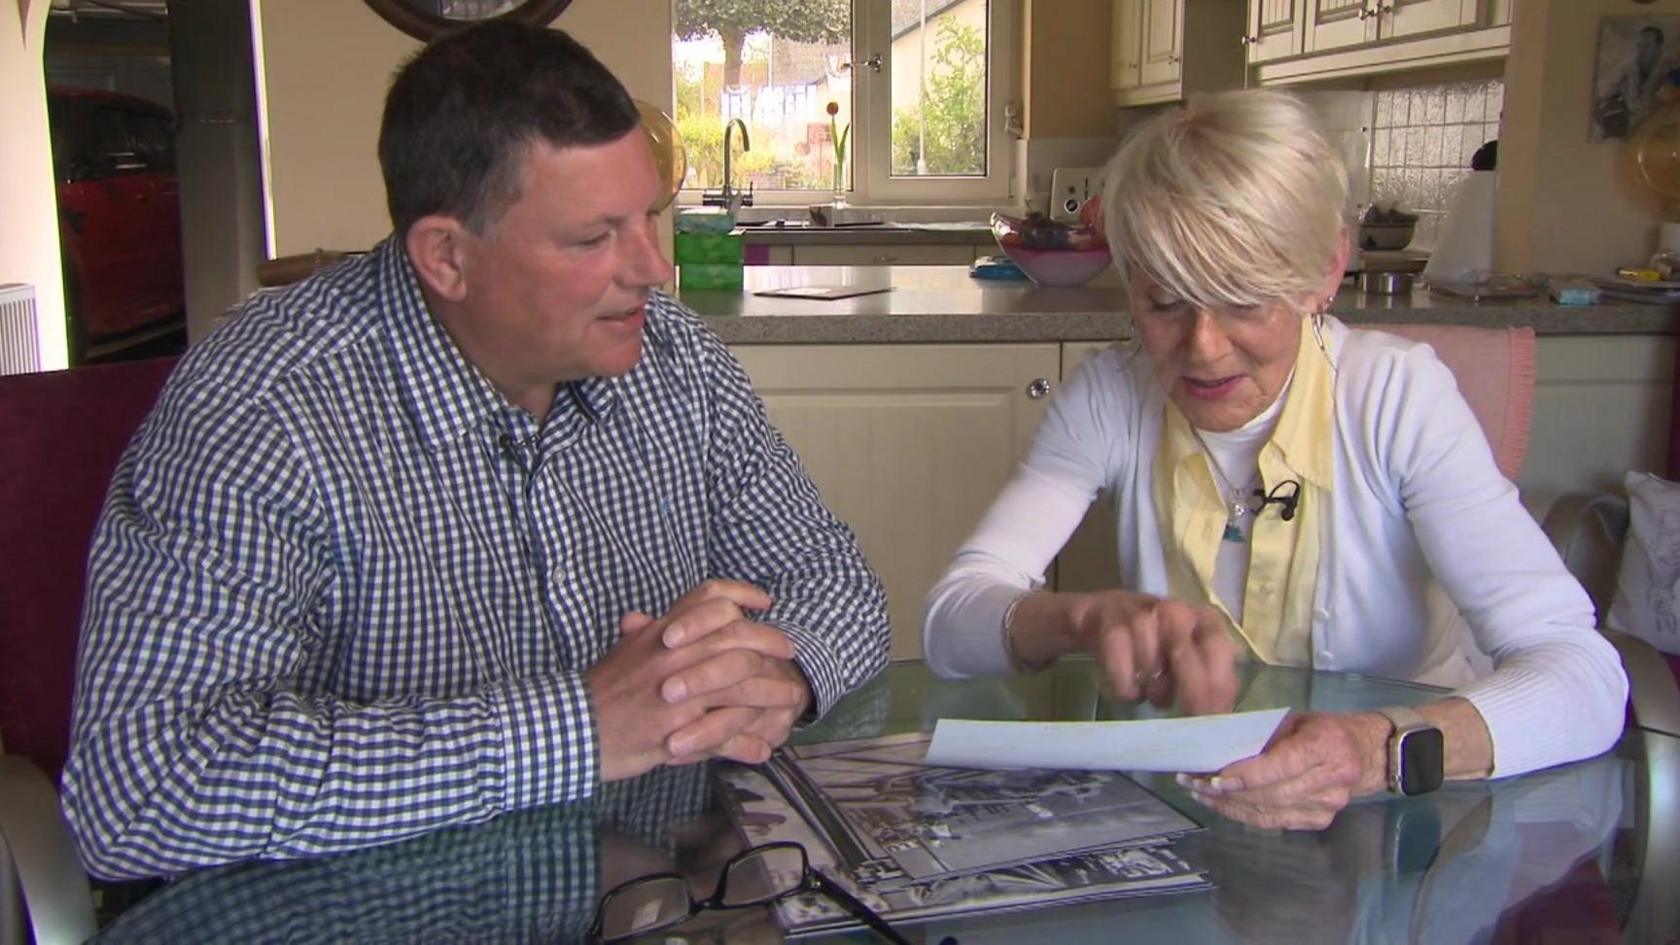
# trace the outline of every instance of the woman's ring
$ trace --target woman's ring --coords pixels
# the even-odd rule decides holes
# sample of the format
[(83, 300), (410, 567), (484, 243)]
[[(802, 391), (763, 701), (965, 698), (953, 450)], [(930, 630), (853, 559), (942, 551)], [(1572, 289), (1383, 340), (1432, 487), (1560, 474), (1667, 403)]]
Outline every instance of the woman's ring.
[(1165, 667), (1154, 670), (1153, 674), (1146, 670), (1138, 670), (1134, 676), (1134, 682), (1140, 689), (1145, 687), (1162, 677), (1165, 673)]

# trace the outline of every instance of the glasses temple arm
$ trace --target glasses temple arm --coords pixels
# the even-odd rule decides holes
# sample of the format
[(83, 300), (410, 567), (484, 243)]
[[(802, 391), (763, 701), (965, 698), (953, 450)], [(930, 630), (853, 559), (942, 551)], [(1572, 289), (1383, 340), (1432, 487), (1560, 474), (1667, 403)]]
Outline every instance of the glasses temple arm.
[(872, 909), (845, 889), (813, 868), (811, 874), (815, 888), (827, 895), (876, 932), (895, 945), (911, 945), (908, 941)]

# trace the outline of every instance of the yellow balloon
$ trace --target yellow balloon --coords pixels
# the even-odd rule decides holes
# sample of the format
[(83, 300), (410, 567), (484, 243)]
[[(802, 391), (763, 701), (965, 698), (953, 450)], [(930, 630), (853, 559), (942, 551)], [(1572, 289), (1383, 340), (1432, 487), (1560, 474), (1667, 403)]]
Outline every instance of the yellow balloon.
[(635, 105), (641, 117), (641, 125), (652, 149), (661, 178), (667, 185), (667, 194), (660, 206), (661, 210), (673, 201), (681, 188), (687, 170), (686, 153), (681, 136), (671, 118), (657, 106), (636, 98)]

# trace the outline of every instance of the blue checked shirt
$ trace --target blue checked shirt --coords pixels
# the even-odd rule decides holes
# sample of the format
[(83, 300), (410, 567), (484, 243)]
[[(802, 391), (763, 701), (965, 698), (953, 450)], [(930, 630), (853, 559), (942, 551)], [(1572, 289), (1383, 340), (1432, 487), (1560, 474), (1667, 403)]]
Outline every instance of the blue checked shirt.
[(167, 884), (122, 914), (94, 940), (97, 945), (181, 945), (272, 942), (369, 943), (541, 943), (545, 945), (585, 945), (598, 901), (612, 886), (668, 864), (681, 864), (730, 848), (720, 801), (710, 786), (709, 764), (657, 769), (641, 777), (608, 785), (587, 801), (526, 810), (471, 827), (437, 831), (402, 842), (340, 856), (288, 861), (251, 861), (196, 872)]
[(91, 554), (70, 758), (64, 776), (63, 803), (89, 869), (110, 878), (158, 875), (249, 857), (298, 857), (362, 847), (523, 808), (590, 796), (599, 783), (599, 758), (584, 673), (615, 641), (619, 617), (632, 609), (657, 614), (706, 578), (734, 578), (764, 587), (775, 603), (761, 618), (790, 636), (819, 713), (885, 665), (889, 632), (882, 589), (847, 528), (829, 513), (729, 352), (697, 318), (661, 294), (649, 303), (644, 355), (630, 374), (563, 385), (544, 425), (500, 396), (428, 314), (401, 246), (391, 242), (277, 295), (263, 296), (185, 358), (118, 466)]

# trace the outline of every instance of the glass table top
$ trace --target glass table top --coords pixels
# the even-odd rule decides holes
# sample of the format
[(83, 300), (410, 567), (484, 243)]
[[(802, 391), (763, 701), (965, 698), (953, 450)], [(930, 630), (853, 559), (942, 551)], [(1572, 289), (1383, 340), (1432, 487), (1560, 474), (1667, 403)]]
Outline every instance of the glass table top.
[[(1631, 728), (1610, 754), (1512, 780), (1453, 783), (1423, 798), (1357, 800), (1323, 832), (1284, 832), (1243, 827), (1201, 808), (1165, 774), (1135, 778), (1207, 828), (1184, 841), (1189, 854), (1208, 864), (1216, 889), (1179, 895), (1104, 902), (902, 926), (910, 942), (944, 943), (1172, 941), (1325, 943), (1664, 942), (1680, 932), (1680, 739)], [(599, 895), (625, 880), (669, 869), (684, 873), (702, 895), (711, 890), (719, 865), (745, 845), (721, 808), (707, 765), (657, 770), (639, 779), (607, 785), (590, 801), (531, 810), (351, 854), (309, 860), (248, 862), (181, 876), (124, 913), (95, 940), (103, 943), (269, 941), (582, 942)], [(927, 730), (941, 717), (1074, 720), (1127, 718), (1156, 711), (1116, 703), (1103, 694), (1091, 663), (1067, 659), (1043, 674), (1004, 680), (940, 681), (918, 663), (897, 663), (796, 738), (815, 741)], [(1440, 694), (1434, 689), (1372, 678), (1274, 667), (1247, 668), (1239, 710), (1279, 706), (1336, 710), (1423, 702)], [(652, 942), (777, 942), (783, 939), (767, 909), (703, 915), (680, 929), (649, 937)], [(873, 941), (862, 930), (803, 941)]]

